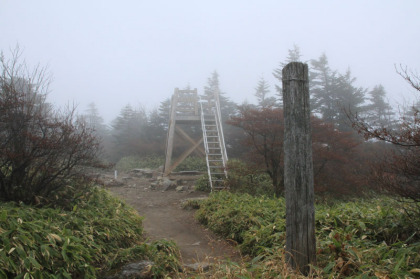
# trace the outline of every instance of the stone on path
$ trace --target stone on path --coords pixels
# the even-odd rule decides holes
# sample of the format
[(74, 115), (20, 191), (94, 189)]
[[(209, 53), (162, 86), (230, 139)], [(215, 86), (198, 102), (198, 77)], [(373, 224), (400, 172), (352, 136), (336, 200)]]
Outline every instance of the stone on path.
[(106, 277), (106, 279), (118, 279), (139, 278), (151, 278), (151, 269), (155, 263), (151, 261), (143, 260), (145, 261), (141, 261), (124, 265), (121, 269), (121, 271), (111, 276)]

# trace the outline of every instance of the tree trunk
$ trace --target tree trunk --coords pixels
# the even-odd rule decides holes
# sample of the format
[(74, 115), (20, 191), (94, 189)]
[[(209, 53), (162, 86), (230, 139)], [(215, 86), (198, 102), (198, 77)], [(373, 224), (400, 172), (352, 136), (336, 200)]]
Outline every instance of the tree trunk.
[(285, 131), (284, 148), (284, 178), (286, 202), (286, 258), (288, 263), (295, 269), (306, 275), (311, 272), (309, 264), (315, 264), (316, 260), (315, 222), (313, 170), (311, 136), (308, 75), (308, 64), (293, 62), (285, 66), (282, 72)]

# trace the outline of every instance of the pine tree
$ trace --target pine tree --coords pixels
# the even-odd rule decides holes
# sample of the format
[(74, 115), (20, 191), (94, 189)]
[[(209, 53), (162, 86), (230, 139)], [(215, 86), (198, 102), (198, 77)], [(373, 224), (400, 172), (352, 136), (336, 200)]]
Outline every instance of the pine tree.
[(329, 66), (327, 56), (323, 54), (316, 60), (311, 60), (311, 67), (309, 75), (310, 81), (311, 104), (311, 108), (312, 112), (318, 115), (322, 116), (323, 119), (331, 123), (334, 123), (336, 113), (337, 101), (338, 103), (337, 90), (338, 84), (336, 71), (332, 71)]
[(89, 104), (85, 114), (83, 116), (84, 119), (89, 126), (94, 129), (95, 133), (101, 137), (105, 137), (108, 133), (108, 129), (106, 125), (104, 124), (104, 120), (100, 114), (95, 104), (93, 102)]
[[(301, 60), (302, 54), (301, 56), (300, 48), (295, 44), (294, 44), (292, 49), (288, 49), (288, 55), (285, 60), (284, 62), (280, 62), (279, 67), (280, 68), (275, 69), (273, 73), (274, 77), (278, 79), (281, 85), (282, 83), (282, 71), (283, 69), (288, 63), (293, 62), (300, 62)], [(282, 86), (280, 85), (275, 85), (275, 88), (280, 98), (279, 101), (280, 101), (280, 105), (282, 105)]]
[(356, 78), (351, 75), (351, 71), (348, 69), (344, 75), (340, 74), (337, 80), (337, 99), (336, 118), (335, 123), (339, 130), (344, 131), (352, 131), (351, 123), (350, 123), (348, 115), (351, 113), (362, 113), (366, 109), (363, 105), (365, 102), (365, 95), (367, 90), (361, 87), (357, 87), (354, 85)]
[(336, 71), (331, 70), (329, 66), (327, 56), (323, 53), (318, 60), (311, 60), (310, 81), (311, 103), (311, 108), (312, 112), (321, 117), (326, 122), (334, 124), (334, 126), (342, 131), (350, 131), (351, 129), (348, 117), (348, 113), (358, 113), (363, 112), (366, 90), (361, 87), (357, 87), (354, 85), (356, 78), (352, 76), (351, 71), (347, 70), (345, 74), (340, 74)]
[(275, 97), (269, 96), (270, 92), (269, 87), (269, 85), (266, 80), (262, 77), (261, 77), (255, 89), (255, 95), (257, 99), (259, 109), (260, 108), (276, 107), (277, 106)]
[(237, 105), (233, 102), (227, 97), (226, 98), (225, 93), (220, 90), (219, 81), (219, 76), (218, 74), (215, 70), (208, 79), (208, 83), (207, 84), (204, 88), (204, 96), (206, 97), (212, 96), (214, 95), (216, 91), (219, 95), (221, 113), (222, 121), (224, 122), (228, 120), (230, 116), (236, 114), (237, 110)]
[(376, 85), (372, 90), (368, 92), (368, 99), (369, 103), (366, 107), (366, 110), (364, 114), (365, 119), (372, 127), (381, 128), (388, 126), (394, 122), (393, 119), (395, 113), (390, 105), (386, 100), (386, 91), (382, 85)]

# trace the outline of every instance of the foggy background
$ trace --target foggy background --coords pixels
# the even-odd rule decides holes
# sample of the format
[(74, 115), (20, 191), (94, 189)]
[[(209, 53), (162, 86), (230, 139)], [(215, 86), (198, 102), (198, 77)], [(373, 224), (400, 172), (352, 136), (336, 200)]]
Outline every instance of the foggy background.
[(331, 69), (343, 72), (349, 68), (357, 79), (355, 85), (371, 89), (379, 83), (384, 86), (392, 104), (415, 98), (408, 86), (395, 72), (394, 65), (403, 64), (416, 71), (420, 58), (420, 0), (397, 1), (376, 0), (366, 1), (203, 1), (108, 1), (0, 0), (0, 48), (8, 56), (18, 43), (24, 51), (23, 55), (29, 65), (47, 66), (54, 79), (50, 88), (49, 101), (60, 106), (70, 103), (76, 103), (81, 113), (85, 111), (88, 104), (94, 102), (107, 123), (116, 117), (124, 105), (130, 104), (134, 107), (142, 105), (149, 110), (157, 106), (166, 98), (171, 97), (175, 87), (183, 88), (189, 85), (201, 94), (212, 72), (216, 70), (219, 74), (220, 88), (229, 98), (238, 103), (245, 101), (254, 102), (255, 88), (261, 77), (267, 80), (275, 94), (274, 85), (279, 83), (272, 74), (295, 44), (300, 48), (303, 61), (319, 58), (322, 53), (326, 53)]

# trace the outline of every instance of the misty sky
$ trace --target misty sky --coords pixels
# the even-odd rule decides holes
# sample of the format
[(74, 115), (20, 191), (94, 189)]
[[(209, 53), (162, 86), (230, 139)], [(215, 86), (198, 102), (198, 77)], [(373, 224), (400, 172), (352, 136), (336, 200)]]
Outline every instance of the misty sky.
[(118, 115), (122, 107), (129, 103), (135, 108), (141, 104), (148, 109), (158, 106), (160, 102), (172, 95), (175, 87), (183, 88), (189, 85), (202, 93), (208, 78), (215, 69), (219, 73), (221, 90), (234, 101), (240, 103), (246, 100), (254, 103), (254, 93), (258, 80), (263, 76), (269, 83), (274, 94), (274, 84), (279, 84), (271, 74), (287, 56), (288, 51), (294, 44), (299, 45), (304, 61), (317, 58), (323, 53), (327, 55), (331, 68), (344, 72), (349, 67), (357, 80), (355, 85), (370, 88), (378, 84), (383, 84), (392, 101), (402, 101), (402, 97), (411, 98), (414, 94), (395, 72), (394, 64), (403, 64), (415, 70), (420, 70), (420, 1), (416, 0), (291, 1), (237, 0), (190, 1), (98, 0), (0, 0), (0, 48), (7, 56), (18, 43), (24, 50), (24, 57), (29, 65), (40, 64), (47, 67), (53, 78), (49, 101), (61, 106), (69, 102), (78, 104), (79, 111), (83, 113), (89, 103), (94, 102), (107, 123)]

